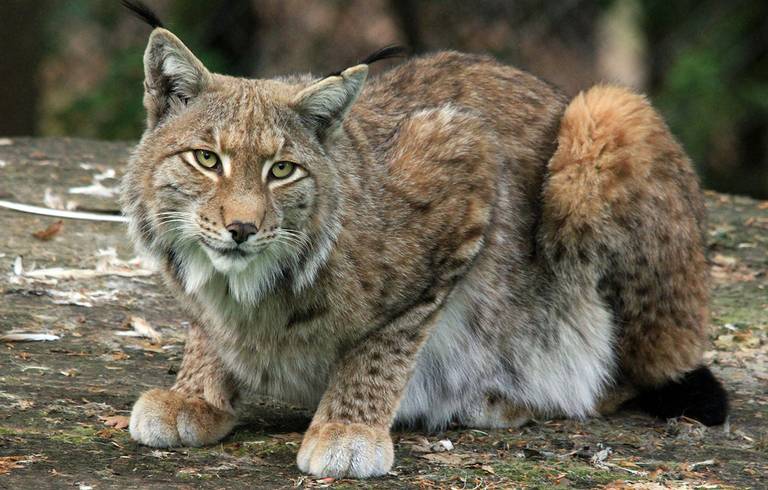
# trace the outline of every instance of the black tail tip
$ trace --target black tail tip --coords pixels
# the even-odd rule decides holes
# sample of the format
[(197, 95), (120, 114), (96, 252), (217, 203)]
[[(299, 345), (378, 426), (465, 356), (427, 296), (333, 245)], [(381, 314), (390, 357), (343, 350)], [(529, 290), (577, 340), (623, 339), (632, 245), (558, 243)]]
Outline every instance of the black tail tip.
[(697, 420), (708, 427), (725, 423), (729, 409), (728, 396), (721, 382), (716, 378), (708, 367), (703, 366), (687, 373), (679, 381), (670, 381), (663, 385), (643, 391), (635, 398), (628, 402), (628, 407), (637, 408), (655, 417), (666, 419), (682, 416)]

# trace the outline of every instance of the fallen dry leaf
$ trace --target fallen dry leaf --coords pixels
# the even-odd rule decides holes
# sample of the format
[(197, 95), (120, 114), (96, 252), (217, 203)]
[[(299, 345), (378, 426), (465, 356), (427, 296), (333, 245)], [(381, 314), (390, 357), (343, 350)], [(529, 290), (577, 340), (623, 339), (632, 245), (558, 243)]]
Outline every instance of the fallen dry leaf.
[(751, 217), (744, 221), (745, 226), (753, 227), (768, 228), (768, 218), (758, 217)]
[(147, 338), (154, 344), (159, 344), (162, 340), (162, 335), (156, 330), (143, 318), (136, 316), (131, 316), (126, 321), (123, 326), (132, 328), (132, 331), (117, 331), (115, 335), (133, 337), (142, 337)]
[(430, 443), (428, 439), (422, 436), (421, 436), (408, 440), (400, 440), (401, 443), (411, 446), (411, 452), (416, 453), (433, 453), (449, 451), (454, 449), (453, 443), (447, 439), (440, 440), (434, 443)]
[(95, 433), (96, 436), (105, 439), (110, 439), (123, 428), (111, 427), (107, 427), (100, 430)]
[(728, 256), (720, 254), (716, 254), (711, 258), (712, 265), (711, 270), (711, 274), (714, 279), (720, 282), (728, 283), (752, 281), (756, 279), (757, 273), (751, 270), (745, 265), (740, 263), (736, 257)]
[(108, 187), (103, 185), (100, 181), (97, 181), (88, 186), (74, 187), (70, 188), (68, 192), (71, 194), (88, 195), (106, 198), (110, 198), (115, 196), (119, 190), (118, 186)]
[(23, 275), (23, 258), (20, 256), (18, 256), (14, 258), (13, 269), (14, 275), (19, 276)]
[(699, 467), (707, 467), (715, 465), (716, 461), (713, 459), (706, 460), (692, 463), (683, 463), (683, 468), (687, 467), (687, 470), (692, 471), (697, 471), (696, 469)]
[(52, 192), (51, 188), (46, 188), (44, 192), (43, 203), (48, 208), (55, 210), (72, 210), (76, 207), (76, 203), (73, 201), (65, 202), (62, 197)]
[(116, 276), (129, 278), (140, 277), (147, 277), (153, 275), (155, 271), (143, 268), (140, 259), (133, 259), (126, 261), (119, 259), (114, 248), (98, 250), (95, 269), (74, 269), (58, 267), (24, 271), (22, 258), (18, 257), (14, 265), (14, 274), (28, 280), (41, 281), (54, 279), (58, 280), (71, 279), (89, 279), (107, 276)]
[(0, 457), (0, 475), (6, 474), (10, 472), (11, 470), (24, 468), (24, 466), (18, 463), (26, 458), (23, 456), (7, 456), (5, 457)]
[(0, 457), (0, 475), (6, 474), (15, 469), (20, 469), (25, 467), (20, 463), (33, 463), (45, 459), (42, 454), (34, 454), (26, 456), (15, 455), (13, 456), (4, 456)]
[(126, 416), (118, 415), (113, 416), (100, 417), (104, 424), (115, 429), (124, 429), (128, 427), (130, 422), (130, 417)]
[(733, 270), (715, 265), (712, 267), (711, 272), (712, 277), (717, 280), (724, 283), (747, 282), (753, 281), (757, 276), (756, 272), (743, 268), (740, 270)]
[(475, 459), (475, 455), (465, 454), (453, 452), (442, 452), (438, 453), (428, 453), (418, 454), (418, 457), (432, 462), (450, 466), (463, 466), (469, 464), (473, 464), (479, 462)]
[(442, 452), (454, 450), (454, 446), (451, 441), (447, 439), (443, 439), (432, 445), (429, 449), (433, 452)]
[(116, 361), (120, 361), (129, 359), (130, 357), (129, 355), (122, 351), (116, 351), (111, 354), (112, 356), (112, 360)]
[(425, 437), (421, 436), (416, 436), (412, 438), (403, 438), (399, 440), (400, 444), (408, 445), (411, 446), (411, 452), (420, 452), (424, 453), (431, 452), (429, 440)]
[(724, 267), (731, 267), (737, 265), (737, 260), (735, 257), (722, 255), (723, 254), (716, 254), (711, 259), (714, 264)]
[(191, 467), (185, 467), (180, 469), (179, 469), (176, 474), (178, 476), (193, 476), (200, 477), (202, 476), (197, 468)]
[(165, 459), (172, 455), (174, 453), (173, 452), (157, 450), (152, 450), (150, 453), (151, 456), (160, 459)]
[(42, 241), (47, 241), (51, 239), (61, 231), (63, 225), (63, 221), (59, 220), (50, 225), (46, 229), (42, 230), (32, 233), (34, 237)]
[(288, 442), (300, 442), (303, 438), (303, 434), (298, 432), (286, 432), (284, 433), (279, 433), (273, 434), (269, 436), (271, 439), (283, 441)]
[(24, 399), (20, 400), (15, 404), (15, 408), (16, 408), (21, 411), (27, 410), (35, 405), (34, 401), (30, 400), (22, 400)]

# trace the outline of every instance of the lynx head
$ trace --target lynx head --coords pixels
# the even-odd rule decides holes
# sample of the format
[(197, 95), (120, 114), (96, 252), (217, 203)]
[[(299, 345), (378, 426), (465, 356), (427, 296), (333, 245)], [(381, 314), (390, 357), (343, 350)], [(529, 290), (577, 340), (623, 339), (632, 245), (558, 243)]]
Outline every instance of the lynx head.
[(131, 222), (132, 236), (143, 248), (168, 266), (169, 271), (188, 292), (195, 292), (215, 276), (225, 278), (235, 299), (252, 302), (290, 270), (295, 290), (310, 285), (321, 263), (325, 260), (339, 228), (337, 217), (340, 204), (338, 150), (344, 138), (343, 121), (367, 79), (367, 64), (361, 64), (319, 80), (310, 77), (267, 80), (242, 79), (211, 73), (176, 36), (161, 27), (151, 33), (144, 57), (144, 103), (147, 113), (147, 128), (132, 157), (124, 183), (123, 206)]

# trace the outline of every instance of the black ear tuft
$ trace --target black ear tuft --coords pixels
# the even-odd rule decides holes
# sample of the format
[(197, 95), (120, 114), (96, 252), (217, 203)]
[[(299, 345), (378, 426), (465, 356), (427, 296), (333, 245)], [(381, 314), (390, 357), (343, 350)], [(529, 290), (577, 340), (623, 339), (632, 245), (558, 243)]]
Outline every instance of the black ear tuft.
[(391, 45), (380, 49), (366, 57), (366, 58), (360, 61), (360, 64), (371, 64), (377, 61), (397, 57), (405, 57), (408, 53), (408, 49), (403, 46), (395, 45)]
[[(391, 45), (380, 49), (369, 55), (358, 63), (368, 65), (381, 60), (398, 57), (403, 57), (407, 56), (409, 50), (405, 47), (397, 45)], [(328, 74), (324, 77), (339, 76), (343, 70), (339, 70)]]
[(160, 28), (164, 27), (163, 24), (152, 10), (140, 1), (121, 0), (121, 4), (132, 12), (136, 16), (147, 23), (153, 28)]

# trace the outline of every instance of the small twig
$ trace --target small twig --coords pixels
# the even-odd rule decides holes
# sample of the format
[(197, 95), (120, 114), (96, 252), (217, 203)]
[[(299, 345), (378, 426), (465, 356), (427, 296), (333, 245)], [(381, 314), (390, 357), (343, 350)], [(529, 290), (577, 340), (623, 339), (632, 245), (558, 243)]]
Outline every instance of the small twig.
[(707, 426), (700, 421), (683, 415), (679, 417), (678, 416), (678, 420), (687, 422), (688, 423), (702, 427), (707, 428), (705, 427)]
[(85, 212), (60, 210), (37, 206), (22, 204), (4, 200), (0, 200), (0, 207), (22, 212), (41, 215), (61, 218), (94, 221), (121, 222), (128, 222), (128, 218), (121, 215), (119, 216), (107, 214)]
[(600, 465), (608, 467), (612, 469), (616, 469), (624, 471), (637, 476), (647, 476), (649, 472), (638, 470), (634, 470), (627, 468), (621, 466), (613, 463), (607, 462), (602, 462), (598, 465)]

